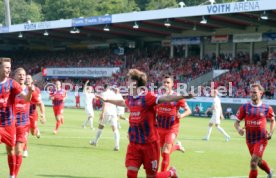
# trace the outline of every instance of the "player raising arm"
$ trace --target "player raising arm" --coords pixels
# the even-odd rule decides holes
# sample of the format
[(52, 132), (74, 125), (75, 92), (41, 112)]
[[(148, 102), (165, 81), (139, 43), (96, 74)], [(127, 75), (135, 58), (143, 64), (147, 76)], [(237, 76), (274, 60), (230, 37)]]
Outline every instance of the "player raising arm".
[(85, 97), (85, 110), (88, 118), (84, 121), (82, 127), (85, 128), (88, 123), (90, 124), (90, 128), (93, 129), (94, 129), (93, 124), (94, 116), (94, 112), (92, 103), (94, 98), (95, 98), (95, 96), (93, 92), (93, 88), (90, 86), (88, 86), (89, 80), (87, 80), (84, 86), (83, 92)]
[(11, 70), (11, 58), (0, 58), (0, 84), (1, 88), (0, 97), (0, 115), (2, 116), (2, 120), (0, 123), (0, 143), (5, 143), (7, 152), (8, 162), (10, 173), (10, 178), (15, 178), (15, 171), (18, 167), (16, 169), (17, 161), (20, 162), (20, 159), (17, 160), (15, 153), (16, 130), (15, 125), (15, 97), (20, 96), (25, 100), (23, 101), (29, 102), (31, 98), (33, 90), (30, 87), (28, 93), (23, 92), (21, 86), (14, 80), (9, 78)]
[[(246, 141), (251, 157), (250, 165), (251, 169), (249, 174), (249, 178), (257, 178), (258, 174), (257, 166), (263, 170), (268, 174), (268, 178), (272, 178), (273, 174), (272, 171), (265, 160), (262, 159), (263, 154), (268, 143), (268, 142), (272, 137), (275, 126), (275, 115), (271, 106), (263, 103), (262, 102), (261, 98), (264, 92), (263, 87), (259, 84), (253, 84), (250, 89), (251, 101), (250, 103), (243, 104), (239, 109), (236, 115), (237, 119), (234, 126), (240, 135), (242, 136), (246, 133)], [(267, 132), (266, 127), (267, 119), (271, 120), (270, 121), (270, 130), (271, 131)], [(240, 123), (243, 119), (245, 122), (245, 131), (241, 128)]]
[(143, 164), (146, 174), (148, 178), (158, 178), (177, 177), (176, 171), (173, 167), (168, 171), (157, 173), (159, 165), (160, 151), (160, 147), (159, 140), (158, 131), (156, 127), (154, 106), (161, 103), (168, 102), (177, 101), (186, 98), (192, 98), (192, 95), (186, 96), (178, 96), (174, 95), (164, 96), (157, 97), (157, 96), (150, 92), (142, 91), (138, 93), (139, 90), (138, 87), (142, 87), (145, 88), (147, 82), (147, 78), (146, 74), (136, 69), (131, 69), (128, 73), (128, 86), (130, 90), (130, 93), (126, 100), (116, 100), (104, 99), (100, 97), (103, 101), (112, 103), (119, 106), (128, 107), (130, 111), (129, 122), (128, 137), (130, 142), (128, 146), (126, 156), (125, 165), (127, 169), (127, 178), (137, 178), (139, 168)]

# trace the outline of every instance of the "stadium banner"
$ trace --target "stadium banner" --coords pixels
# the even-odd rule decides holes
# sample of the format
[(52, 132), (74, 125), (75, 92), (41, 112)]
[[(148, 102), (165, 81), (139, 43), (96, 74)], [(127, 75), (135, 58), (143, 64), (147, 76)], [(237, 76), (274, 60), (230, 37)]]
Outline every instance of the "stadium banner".
[(200, 44), (201, 42), (200, 37), (174, 37), (171, 39), (171, 43), (174, 45), (181, 45), (188, 44), (186, 45)]
[(162, 40), (161, 43), (162, 47), (170, 47), (171, 45), (171, 40)]
[(263, 33), (263, 37), (262, 35), (263, 41), (275, 41), (276, 39), (276, 33)]
[(112, 15), (112, 23), (118, 23), (136, 21), (140, 21), (158, 19), (176, 18), (181, 17), (189, 17), (209, 15), (220, 14), (240, 13), (245, 12), (254, 12), (259, 11), (276, 10), (276, 5), (275, 0), (263, 0), (261, 1), (246, 1), (226, 3), (221, 3), (210, 5), (203, 5), (195, 6), (180, 8), (171, 8), (155, 10), (147, 11), (136, 12), (132, 12), (121, 14), (116, 14)]
[(215, 35), (211, 37), (211, 43), (227, 43), (229, 40), (229, 35)]
[[(67, 107), (75, 107), (76, 105), (76, 93), (74, 92), (67, 92), (67, 96), (65, 100), (64, 101), (64, 106)], [(52, 100), (50, 100), (49, 92), (45, 91), (41, 91), (41, 97), (44, 104), (44, 105), (48, 106), (52, 106)], [(84, 98), (84, 94), (83, 92), (79, 92), (80, 98), (80, 107), (84, 108), (83, 107), (85, 106), (84, 100), (85, 96)]]
[(0, 26), (0, 33), (8, 33), (9, 31), (9, 27), (7, 26)]
[(251, 42), (258, 42), (262, 41), (262, 33), (248, 33), (244, 34), (234, 34), (233, 37), (233, 43)]
[(78, 18), (72, 19), (72, 25), (73, 27), (84, 26), (96, 25), (103, 24), (110, 24), (112, 21), (112, 16), (110, 15), (107, 15), (103, 16), (90, 17), (84, 18)]
[[(221, 103), (230, 104), (243, 104), (249, 102), (251, 102), (251, 99), (249, 98), (226, 98), (220, 97), (221, 101)], [(213, 98), (209, 97), (197, 97), (193, 99), (187, 99), (187, 101), (194, 102), (210, 103), (210, 102), (212, 103), (213, 102)], [(263, 99), (262, 102), (269, 105), (274, 106), (276, 106), (276, 100), (271, 100)]]
[(104, 67), (100, 68), (102, 67), (94, 68), (96, 67), (91, 67), (89, 68), (47, 68), (43, 70), (43, 76), (48, 77), (92, 77), (96, 78), (99, 77), (111, 77), (113, 73), (119, 72), (121, 68), (117, 67), (108, 67), (110, 68)]
[[(29, 23), (19, 24), (15, 25), (11, 25), (9, 28), (9, 32), (33, 31), (36, 30), (51, 29), (62, 28), (71, 27), (71, 19), (69, 20), (64, 20), (60, 19), (62, 20), (48, 21), (43, 22)], [(0, 32), (1, 34), (1, 30)]]

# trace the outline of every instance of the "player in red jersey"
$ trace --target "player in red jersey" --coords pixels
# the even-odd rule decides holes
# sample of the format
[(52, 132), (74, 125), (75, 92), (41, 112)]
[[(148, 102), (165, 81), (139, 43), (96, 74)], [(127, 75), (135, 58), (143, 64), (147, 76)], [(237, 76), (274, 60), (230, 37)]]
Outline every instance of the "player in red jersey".
[(57, 134), (58, 132), (59, 125), (64, 123), (63, 111), (64, 107), (64, 101), (67, 95), (65, 90), (61, 88), (61, 83), (60, 81), (56, 81), (55, 84), (55, 90), (50, 93), (50, 98), (52, 101), (54, 113), (56, 121), (56, 128), (54, 130), (54, 134)]
[[(184, 99), (183, 99), (176, 102), (174, 102), (158, 104), (155, 109), (156, 109), (156, 116), (158, 124), (158, 130), (160, 138), (161, 153), (162, 155), (161, 171), (165, 171), (168, 168), (170, 160), (170, 155), (173, 151), (178, 150), (184, 152), (184, 148), (182, 147), (181, 142), (177, 142), (174, 146), (174, 142), (177, 137), (179, 130), (180, 123), (180, 119), (185, 117), (191, 114), (191, 111), (189, 107)], [(173, 91), (173, 87), (174, 83), (173, 81), (173, 77), (169, 75), (165, 75), (163, 78), (163, 86), (166, 90), (166, 91), (163, 95), (163, 96), (170, 95), (177, 95), (177, 93)], [(179, 109), (183, 109), (185, 110), (181, 115), (179, 111)]]
[(168, 171), (157, 173), (159, 164), (160, 152), (160, 147), (159, 140), (158, 131), (156, 127), (155, 114), (154, 107), (158, 104), (162, 103), (167, 102), (177, 101), (186, 98), (191, 98), (192, 95), (186, 96), (161, 96), (159, 97), (150, 92), (144, 91), (140, 91), (141, 87), (145, 88), (147, 82), (147, 78), (146, 74), (136, 69), (131, 69), (128, 73), (128, 84), (130, 91), (129, 95), (126, 100), (103, 100), (103, 98), (99, 97), (101, 99), (105, 102), (109, 102), (119, 106), (128, 107), (130, 111), (129, 122), (130, 126), (128, 132), (128, 137), (130, 142), (127, 149), (125, 164), (127, 168), (127, 178), (136, 178), (140, 167), (143, 164), (145, 170), (148, 178), (158, 178), (177, 177), (176, 171), (173, 167)]
[(77, 92), (76, 91), (75, 96), (76, 108), (80, 108), (80, 94), (81, 93)]
[(9, 75), (11, 71), (11, 58), (0, 58), (0, 91), (1, 89), (0, 98), (0, 115), (1, 119), (0, 126), (0, 143), (5, 143), (7, 152), (8, 162), (10, 173), (10, 178), (15, 178), (15, 172), (18, 167), (17, 165), (23, 160), (17, 159), (17, 155), (16, 157), (15, 153), (16, 130), (15, 125), (15, 99), (16, 95), (23, 96), (25, 101), (30, 101), (32, 93), (32, 90), (27, 94), (23, 92), (21, 87), (16, 81), (9, 78)]
[[(16, 160), (15, 177), (17, 177), (22, 161), (23, 148), (27, 142), (28, 132), (29, 134), (30, 121), (29, 117), (30, 105), (30, 101), (25, 101), (24, 97), (20, 94), (15, 96), (15, 115), (16, 121), (15, 119), (16, 133), (16, 144), (15, 148)], [(33, 87), (31, 100), (35, 101), (39, 100), (36, 97), (34, 86), (27, 87), (25, 84), (26, 78), (26, 73), (24, 69), (22, 68), (17, 68), (15, 71), (15, 79), (20, 85), (24, 93), (29, 93), (29, 89)]]
[[(242, 136), (246, 133), (246, 140), (249, 151), (251, 156), (251, 160), (250, 164), (251, 168), (249, 178), (257, 178), (258, 173), (257, 168), (258, 166), (268, 174), (268, 178), (272, 178), (273, 174), (266, 161), (262, 159), (262, 157), (268, 142), (272, 137), (275, 126), (275, 115), (271, 106), (263, 103), (262, 102), (261, 98), (264, 92), (263, 87), (259, 84), (252, 84), (250, 91), (251, 99), (251, 103), (247, 103), (242, 105), (236, 115), (237, 119), (234, 125), (239, 134)], [(271, 120), (270, 121), (270, 130), (271, 131), (267, 132), (266, 127), (267, 119)], [(245, 128), (246, 132), (240, 127), (240, 123), (243, 119), (245, 122)]]
[[(29, 126), (32, 135), (38, 137), (36, 138), (40, 138), (40, 132), (38, 128), (38, 113), (36, 109), (37, 105), (39, 107), (40, 111), (40, 121), (43, 125), (46, 122), (45, 117), (45, 107), (41, 99), (40, 90), (39, 88), (35, 87), (35, 92), (32, 93), (32, 98), (30, 104), (29, 119), (30, 117), (30, 128)], [(33, 80), (31, 75), (27, 75), (26, 78), (26, 85), (29, 87), (33, 85)], [(23, 156), (24, 157), (28, 157), (27, 144), (26, 142), (24, 149)]]

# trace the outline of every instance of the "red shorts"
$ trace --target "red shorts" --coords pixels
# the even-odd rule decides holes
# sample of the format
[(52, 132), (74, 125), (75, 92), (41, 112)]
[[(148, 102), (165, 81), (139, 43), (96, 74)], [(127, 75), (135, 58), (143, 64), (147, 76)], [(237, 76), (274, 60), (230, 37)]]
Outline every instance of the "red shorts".
[(139, 169), (142, 164), (143, 164), (145, 170), (147, 175), (156, 175), (158, 170), (160, 154), (160, 146), (158, 141), (149, 143), (143, 144), (139, 144), (129, 143), (127, 150), (125, 164), (126, 167), (131, 167), (129, 166), (135, 167)]
[(3, 127), (0, 127), (0, 143), (4, 143), (8, 146), (12, 147), (15, 146), (16, 136), (16, 130), (14, 126), (7, 126)]
[(254, 155), (253, 154), (257, 156), (262, 158), (264, 152), (268, 142), (267, 140), (263, 140), (263, 141), (258, 142), (254, 144), (251, 144), (247, 143), (248, 148), (250, 153), (250, 155)]
[(31, 115), (30, 116), (30, 128), (32, 129), (36, 129), (37, 128), (38, 116), (38, 112), (36, 111)]
[(178, 134), (178, 130), (174, 129), (164, 129), (160, 128), (158, 129), (160, 144), (160, 146), (163, 147), (165, 143), (169, 144), (173, 144), (175, 140), (176, 139)]
[(63, 108), (65, 107), (61, 106), (56, 106), (54, 107), (53, 108), (55, 117), (56, 116), (63, 114)]
[(28, 143), (27, 142), (27, 140), (29, 132), (29, 125), (24, 125), (26, 126), (17, 126), (16, 129), (16, 142)]

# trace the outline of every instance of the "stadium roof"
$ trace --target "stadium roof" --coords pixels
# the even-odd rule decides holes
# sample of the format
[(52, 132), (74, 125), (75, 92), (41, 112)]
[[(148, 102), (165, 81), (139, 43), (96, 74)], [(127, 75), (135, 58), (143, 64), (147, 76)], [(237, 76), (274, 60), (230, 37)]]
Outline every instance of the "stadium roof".
[[(85, 45), (95, 43), (99, 43), (110, 42), (118, 40), (156, 40), (169, 39), (173, 36), (183, 36), (196, 34), (196, 36), (200, 36), (240, 33), (246, 33), (249, 27), (254, 27), (257, 32), (259, 27), (267, 26), (270, 30), (275, 32), (276, 16), (276, 3), (271, 0), (265, 0), (261, 1), (253, 1), (219, 4), (179, 8), (164, 9), (151, 11), (135, 12), (103, 16), (98, 18), (104, 18), (111, 19), (100, 23), (96, 23), (89, 25), (85, 24), (88, 19), (96, 20), (92, 18), (81, 18), (44, 22), (29, 24), (20, 24), (9, 27), (4, 27), (0, 28), (0, 44), (5, 45), (37, 46), (72, 45)], [(74, 27), (78, 29), (81, 33), (69, 33)], [(46, 24), (65, 24), (64, 26), (60, 25), (52, 26)], [(207, 22), (206, 24), (200, 23), (204, 18)], [(105, 26), (109, 28), (109, 31), (104, 31)], [(45, 30), (47, 30), (48, 36), (44, 36)], [(19, 38), (19, 32), (24, 36)], [(134, 25), (140, 26), (134, 29)], [(24, 29), (20, 31), (21, 25)], [(41, 28), (37, 27), (41, 24)], [(268, 19), (264, 20), (266, 16)]]

